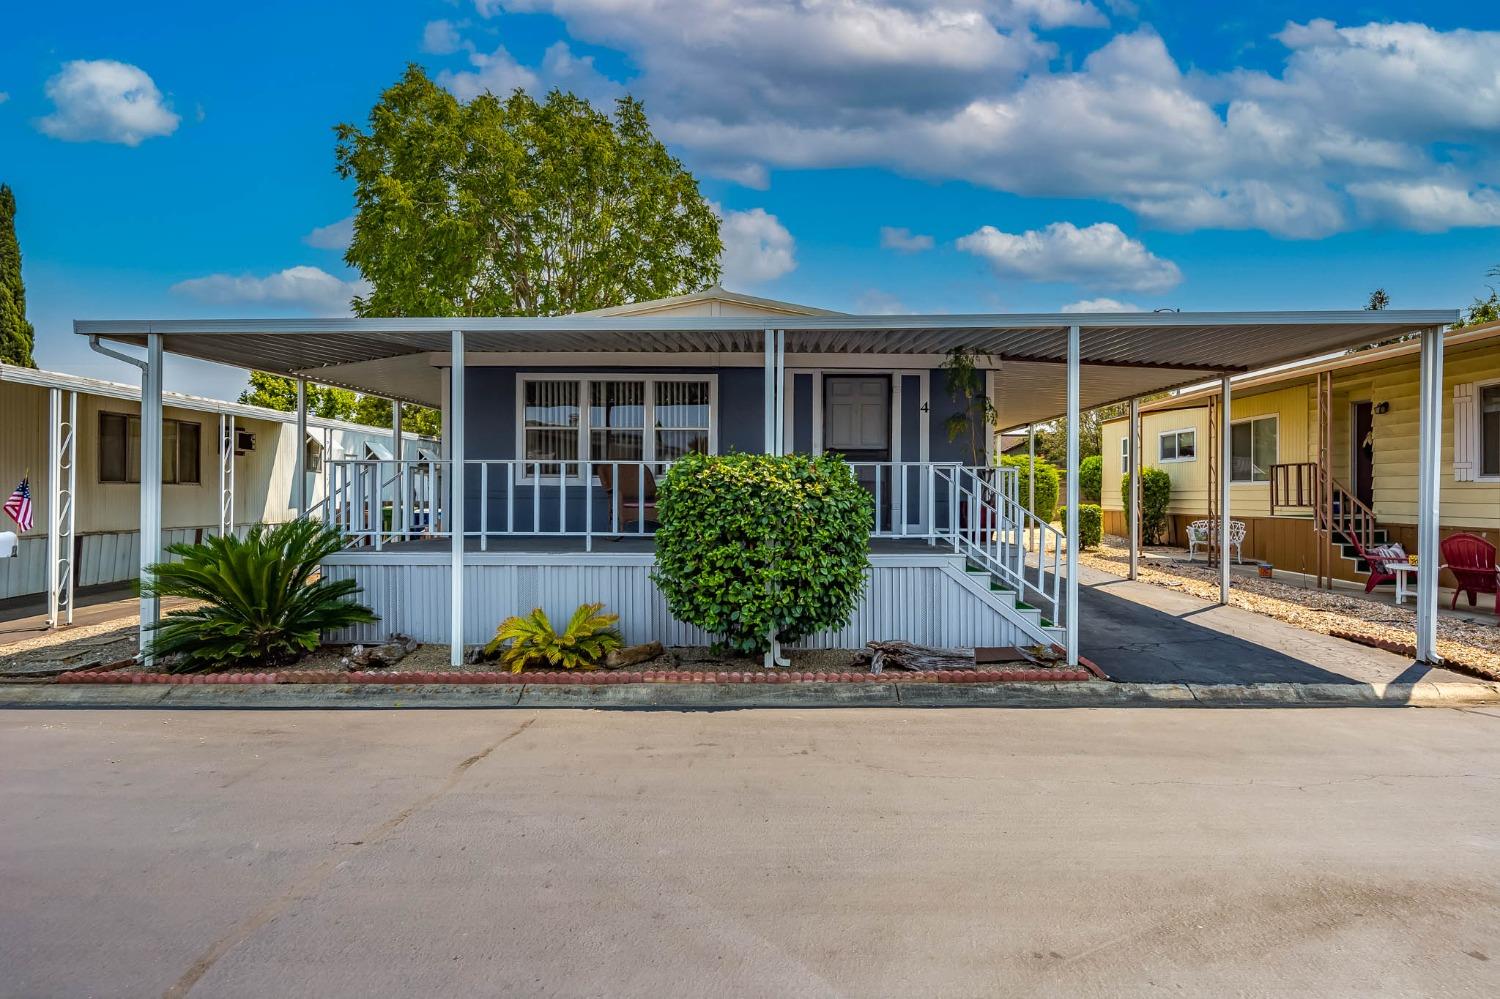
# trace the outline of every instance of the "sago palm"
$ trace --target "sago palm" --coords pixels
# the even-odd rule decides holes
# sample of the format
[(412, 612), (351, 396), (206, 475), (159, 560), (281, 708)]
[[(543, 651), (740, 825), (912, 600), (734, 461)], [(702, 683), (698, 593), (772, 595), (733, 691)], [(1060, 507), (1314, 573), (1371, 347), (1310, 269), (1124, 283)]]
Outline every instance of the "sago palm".
[(174, 544), (167, 549), (177, 560), (151, 565), (141, 590), (147, 595), (183, 597), (202, 602), (201, 606), (168, 615), (153, 628), (149, 650), (154, 657), (183, 657), (168, 667), (175, 672), (193, 672), (249, 664), (273, 667), (293, 662), (318, 646), (321, 631), (377, 620), (371, 609), (348, 599), (360, 590), (353, 580), (313, 579), (324, 559), (345, 546), (339, 531), (305, 519), (274, 526), (257, 525), (242, 539), (232, 535), (212, 537), (199, 544)]
[(622, 639), (613, 626), (618, 620), (618, 614), (602, 614), (603, 603), (580, 604), (563, 633), (557, 633), (542, 608), (536, 608), (528, 615), (511, 617), (502, 622), (494, 637), (485, 649), (486, 656), (502, 652), (502, 661), (511, 667), (512, 672), (521, 672), (528, 664), (541, 661), (567, 669), (592, 669), (611, 652), (621, 647)]

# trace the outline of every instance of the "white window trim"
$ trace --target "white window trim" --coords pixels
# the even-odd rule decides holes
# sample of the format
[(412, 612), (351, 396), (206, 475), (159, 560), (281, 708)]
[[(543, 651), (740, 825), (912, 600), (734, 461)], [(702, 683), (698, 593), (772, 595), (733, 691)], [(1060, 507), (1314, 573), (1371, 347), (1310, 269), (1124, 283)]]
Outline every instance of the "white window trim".
[[(514, 459), (521, 464), (516, 484), (534, 484), (537, 477), (529, 472), (530, 464), (525, 458), (525, 384), (530, 381), (576, 381), (579, 385), (578, 461), (589, 461), (591, 386), (593, 382), (641, 382), (645, 384), (643, 423), (643, 462), (654, 465), (656, 442), (654, 421), (655, 399), (655, 384), (662, 382), (706, 382), (709, 386), (709, 454), (718, 454), (719, 403), (718, 373), (592, 372), (529, 371), (516, 373)], [(582, 475), (566, 476), (566, 484), (583, 485)], [(543, 475), (543, 483), (557, 483), (558, 477)]]
[[(1197, 428), (1193, 427), (1159, 432), (1157, 436), (1158, 444), (1157, 452), (1159, 464), (1167, 464), (1192, 462), (1197, 460)], [(1185, 433), (1193, 433), (1195, 438), (1193, 455), (1188, 457), (1161, 458), (1161, 440), (1168, 436), (1178, 436)]]
[(1473, 482), (1494, 483), (1500, 482), (1500, 475), (1487, 475), (1483, 473), (1484, 442), (1483, 437), (1483, 394), (1485, 389), (1500, 386), (1500, 378), (1473, 382), (1474, 395), (1473, 400), (1473, 439), (1476, 445), (1474, 476)]
[[(1264, 480), (1239, 480), (1233, 478), (1232, 434), (1231, 435), (1231, 447), (1224, 463), (1229, 475), (1231, 487), (1270, 487), (1270, 476)], [(1276, 426), (1277, 461), (1271, 464), (1279, 463), (1281, 457), (1280, 442), (1279, 414), (1270, 414), (1243, 418), (1230, 421), (1230, 427), (1265, 420), (1273, 421)], [(1252, 448), (1254, 438), (1252, 429)]]
[(1128, 430), (1124, 437), (1121, 438), (1120, 461), (1120, 470), (1122, 475), (1129, 474), (1130, 470), (1130, 461), (1131, 439)]

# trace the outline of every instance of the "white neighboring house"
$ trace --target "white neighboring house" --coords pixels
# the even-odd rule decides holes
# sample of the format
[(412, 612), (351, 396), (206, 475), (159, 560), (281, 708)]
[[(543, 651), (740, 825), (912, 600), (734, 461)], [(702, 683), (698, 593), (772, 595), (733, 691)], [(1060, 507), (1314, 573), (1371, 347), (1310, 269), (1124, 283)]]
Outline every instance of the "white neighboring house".
[[(15, 557), (0, 559), (0, 601), (41, 597), (49, 591), (49, 530), (57, 534), (58, 587), (65, 587), (70, 567), (74, 588), (101, 587), (135, 580), (139, 569), (140, 388), (97, 379), (0, 364), (0, 500), (29, 475), (33, 504), (33, 529), (22, 533), (10, 517), (0, 515), (0, 530), (19, 534)], [(175, 393), (164, 393), (162, 544), (197, 540), (230, 527), (241, 532), (255, 523), (277, 523), (295, 519), (296, 417), (293, 413)], [(308, 415), (303, 453), (310, 511), (315, 511), (326, 494), (326, 460), (393, 457), (391, 430)], [(402, 455), (411, 460), (437, 457), (438, 441), (406, 432)], [(76, 406), (76, 438), (69, 448), (69, 425)], [(232, 437), (234, 445), (226, 461), (220, 441)], [(67, 524), (69, 479), (72, 483), (72, 525)], [(54, 469), (61, 492), (53, 499)]]

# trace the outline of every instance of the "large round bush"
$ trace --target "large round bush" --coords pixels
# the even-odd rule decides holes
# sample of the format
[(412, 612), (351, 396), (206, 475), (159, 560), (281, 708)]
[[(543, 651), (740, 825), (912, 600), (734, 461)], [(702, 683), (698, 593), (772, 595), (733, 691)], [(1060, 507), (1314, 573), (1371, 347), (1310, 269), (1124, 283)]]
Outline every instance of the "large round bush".
[(856, 480), (850, 467), (839, 456), (689, 455), (674, 464), (658, 486), (657, 562), (652, 575), (675, 617), (715, 635), (722, 646), (743, 653), (766, 651), (771, 634), (788, 643), (820, 630), (840, 628), (848, 622), (863, 592), (873, 514), (873, 498)]

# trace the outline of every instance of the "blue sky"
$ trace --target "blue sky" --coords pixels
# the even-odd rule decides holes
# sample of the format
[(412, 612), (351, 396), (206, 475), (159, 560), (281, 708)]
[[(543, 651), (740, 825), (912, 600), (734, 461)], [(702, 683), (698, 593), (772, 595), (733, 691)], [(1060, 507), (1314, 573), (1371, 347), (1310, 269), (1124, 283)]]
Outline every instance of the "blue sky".
[[(0, 178), (16, 189), (25, 271), (42, 366), (125, 379), (130, 369), (90, 354), (69, 332), (72, 318), (337, 314), (358, 277), (342, 266), (338, 226), (351, 212), (351, 188), (333, 174), (333, 124), (363, 120), (380, 92), (415, 60), (462, 97), (486, 89), (565, 87), (602, 102), (627, 91), (644, 99), (657, 131), (695, 172), (725, 218), (728, 287), (849, 311), (1045, 311), (1110, 307), (1210, 309), (1357, 308), (1381, 284), (1397, 307), (1461, 307), (1485, 289), (1485, 270), (1500, 263), (1500, 7), (1468, 3), (1343, 3), (1171, 4), (1149, 0), (475, 0), (301, 4), (271, 1), (253, 5), (24, 4), (9, 13), (0, 51)], [(231, 370), (177, 363), (168, 387), (231, 396), (244, 380)]]

